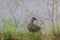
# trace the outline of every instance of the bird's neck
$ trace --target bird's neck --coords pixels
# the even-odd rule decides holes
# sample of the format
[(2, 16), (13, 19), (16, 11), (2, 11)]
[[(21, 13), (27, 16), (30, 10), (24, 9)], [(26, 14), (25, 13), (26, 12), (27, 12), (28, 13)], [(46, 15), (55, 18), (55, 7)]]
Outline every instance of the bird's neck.
[(31, 23), (34, 23), (34, 20), (31, 20)]

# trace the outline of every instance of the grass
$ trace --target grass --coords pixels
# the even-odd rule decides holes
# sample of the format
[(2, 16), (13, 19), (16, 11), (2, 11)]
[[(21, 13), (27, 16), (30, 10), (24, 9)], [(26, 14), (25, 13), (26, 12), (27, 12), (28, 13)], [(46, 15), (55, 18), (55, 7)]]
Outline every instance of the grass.
[[(27, 28), (27, 24), (28, 24), (26, 20), (25, 19), (24, 24), (21, 24), (19, 18), (18, 20), (14, 19), (4, 19), (4, 18), (0, 21), (2, 21), (2, 28), (0, 30), (0, 40), (10, 40), (8, 39), (13, 40), (52, 40), (52, 32), (51, 27), (47, 30), (43, 30), (43, 29), (40, 31), (36, 33), (30, 33)], [(57, 30), (56, 26), (58, 25), (55, 25), (56, 31), (54, 32), (58, 33)], [(43, 32), (43, 31), (45, 31), (44, 35)], [(60, 25), (59, 24), (59, 26), (60, 26)], [(22, 29), (21, 30), (21, 28), (22, 28)]]

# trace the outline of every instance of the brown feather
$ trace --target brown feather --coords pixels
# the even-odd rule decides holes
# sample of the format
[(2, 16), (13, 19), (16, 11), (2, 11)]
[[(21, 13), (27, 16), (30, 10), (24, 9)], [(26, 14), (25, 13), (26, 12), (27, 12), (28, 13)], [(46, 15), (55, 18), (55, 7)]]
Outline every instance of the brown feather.
[(30, 23), (28, 26), (28, 30), (31, 32), (37, 32), (42, 28), (40, 27), (39, 26), (34, 24), (34, 20), (36, 20), (35, 16), (34, 18), (33, 16)]

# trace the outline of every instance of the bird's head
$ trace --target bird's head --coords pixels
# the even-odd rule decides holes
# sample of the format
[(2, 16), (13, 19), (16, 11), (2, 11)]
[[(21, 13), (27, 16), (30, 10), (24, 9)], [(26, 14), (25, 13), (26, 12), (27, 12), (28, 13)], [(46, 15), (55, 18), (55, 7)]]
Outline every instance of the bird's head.
[(31, 22), (34, 22), (34, 20), (38, 20), (34, 17), (32, 17)]
[(32, 17), (32, 20), (38, 20), (34, 17)]

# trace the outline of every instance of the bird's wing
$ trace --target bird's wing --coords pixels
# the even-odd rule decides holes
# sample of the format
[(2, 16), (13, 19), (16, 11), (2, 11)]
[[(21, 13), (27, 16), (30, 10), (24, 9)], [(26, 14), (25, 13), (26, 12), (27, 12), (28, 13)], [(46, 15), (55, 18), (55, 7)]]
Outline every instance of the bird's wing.
[(41, 29), (41, 27), (37, 25), (34, 24), (34, 27), (38, 29)]

